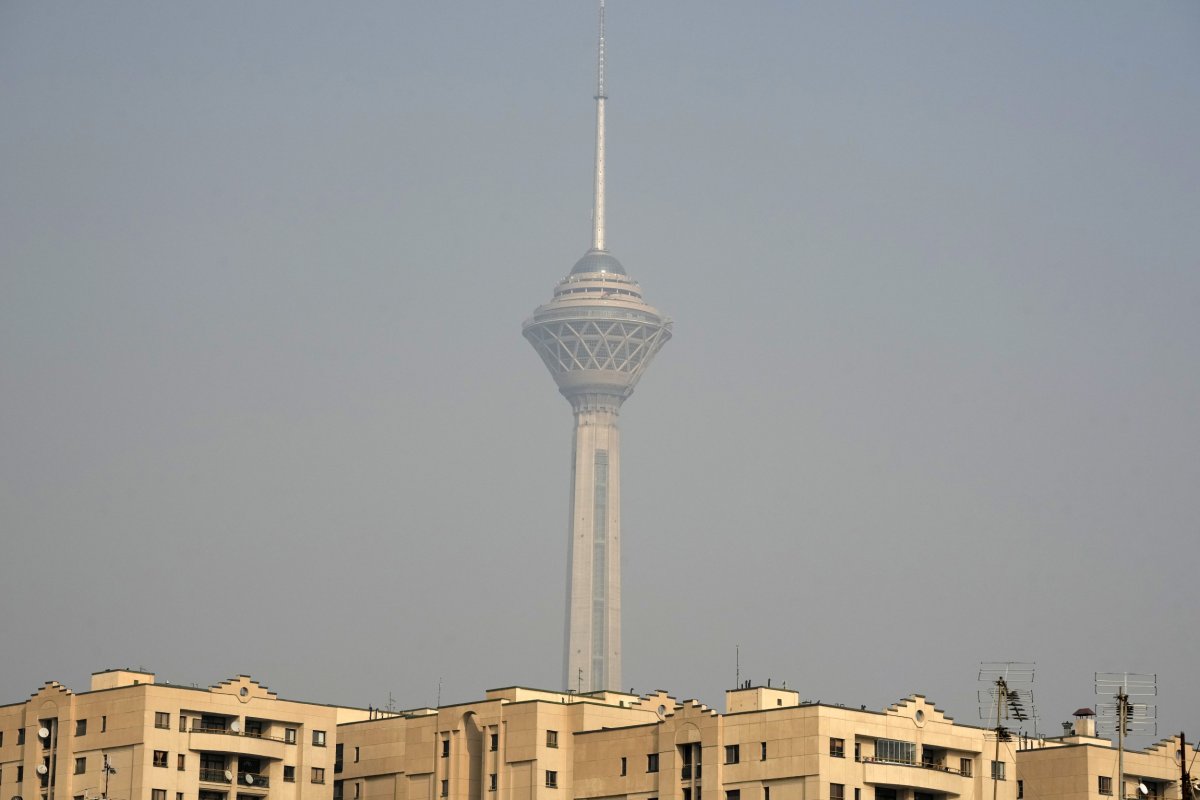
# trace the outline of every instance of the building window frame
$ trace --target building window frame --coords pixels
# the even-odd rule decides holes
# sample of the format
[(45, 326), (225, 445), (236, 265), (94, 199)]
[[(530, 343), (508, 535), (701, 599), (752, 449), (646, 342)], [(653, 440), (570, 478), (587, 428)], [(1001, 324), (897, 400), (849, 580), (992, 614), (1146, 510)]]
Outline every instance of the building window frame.
[(966, 757), (960, 757), (960, 763), (959, 772), (962, 777), (972, 777), (973, 773), (973, 759)]
[(170, 716), (169, 712), (157, 711), (155, 713), (155, 718), (154, 727), (158, 729), (170, 729)]
[(829, 757), (845, 759), (845, 740), (842, 738), (829, 737)]
[(1098, 792), (1100, 795), (1109, 796), (1113, 794), (1112, 786), (1113, 782), (1111, 776), (1098, 776)]
[(177, 756), (177, 771), (186, 771), (186, 757), (184, 753), (178, 753)]
[(1006, 762), (993, 760), (991, 763), (991, 779), (997, 781), (1002, 781), (1006, 780)]
[(291, 783), (295, 783), (295, 766), (291, 765), (284, 765), (283, 767), (282, 778), (283, 782)]
[(293, 727), (285, 727), (284, 732), (284, 742), (287, 744), (295, 744), (297, 740), (297, 729)]
[(151, 800), (166, 800), (166, 796), (167, 792), (166, 789), (156, 788), (152, 788)]
[(85, 718), (75, 720), (75, 737), (84, 736), (87, 734), (87, 724), (88, 720)]
[(845, 800), (845, 785), (840, 783), (829, 783), (829, 800)]
[(647, 764), (646, 773), (657, 773), (659, 770), (659, 753), (651, 753), (647, 755)]
[(310, 782), (314, 784), (325, 784), (325, 769), (320, 767), (311, 767)]
[(440, 783), (440, 797), (449, 797), (449, 783), (448, 779), (442, 779)]
[(545, 770), (545, 788), (558, 788), (558, 772), (555, 770)]
[(558, 748), (558, 730), (546, 730), (546, 748)]
[(316, 747), (326, 747), (327, 738), (326, 735), (326, 731), (322, 730), (312, 730), (312, 745)]
[(86, 773), (86, 757), (76, 757), (74, 764), (74, 775), (80, 775)]
[(498, 790), (498, 774), (494, 772), (489, 774), (489, 781), (488, 792), (494, 792)]
[(740, 745), (735, 744), (725, 746), (725, 759), (724, 763), (727, 765), (738, 764), (740, 761)]
[(166, 768), (168, 765), (168, 759), (169, 753), (167, 751), (153, 750), (153, 757), (152, 766), (156, 768)]

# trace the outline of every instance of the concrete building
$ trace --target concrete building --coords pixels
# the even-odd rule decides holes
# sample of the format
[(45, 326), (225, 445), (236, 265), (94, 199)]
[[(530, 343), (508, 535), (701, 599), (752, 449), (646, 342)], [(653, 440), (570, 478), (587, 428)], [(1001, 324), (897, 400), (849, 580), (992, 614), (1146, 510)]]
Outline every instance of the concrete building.
[(616, 417), (654, 355), (671, 336), (671, 322), (643, 300), (640, 288), (606, 247), (605, 214), (605, 109), (607, 97), (605, 79), (604, 4), (601, 0), (596, 102), (596, 141), (592, 246), (556, 288), (552, 301), (537, 308), (522, 330), (542, 358), (564, 396), (570, 401), (575, 418), (568, 532), (568, 566), (563, 688), (583, 693), (621, 688), (620, 543), (620, 448)]
[(1004, 748), (1000, 764), (993, 764), (994, 739), (989, 731), (957, 724), (921, 696), (912, 696), (881, 712), (801, 702), (796, 691), (769, 687), (747, 687), (727, 693), (727, 712), (723, 715), (697, 702), (679, 702), (662, 692), (642, 697), (615, 693), (580, 696), (515, 688), (490, 691), (484, 701), (439, 709), (420, 709), (393, 719), (356, 722), (341, 726), (338, 734), (344, 757), (335, 784), (335, 800), (876, 800), (937, 800), (962, 797), (1017, 800), (1017, 786), (1011, 748)]
[(1070, 730), (1060, 737), (1024, 740), (1017, 754), (1018, 775), (1022, 783), (1024, 800), (1109, 800), (1116, 798), (1143, 800), (1181, 800), (1182, 794), (1180, 752), (1189, 767), (1195, 763), (1196, 748), (1177, 737), (1162, 740), (1143, 750), (1126, 750), (1124, 758), (1125, 781), (1122, 788), (1118, 769), (1118, 750), (1108, 739), (1097, 736), (1094, 717), (1090, 709), (1079, 709)]
[(0, 707), (0, 796), (7, 800), (94, 800), (103, 796), (119, 800), (330, 800), (332, 793), (333, 751), (338, 723), (369, 716), (367, 711), (285, 700), (244, 675), (205, 689), (156, 683), (154, 674), (126, 669), (95, 673), (88, 692), (76, 693), (57, 682), (48, 682), (24, 702)]

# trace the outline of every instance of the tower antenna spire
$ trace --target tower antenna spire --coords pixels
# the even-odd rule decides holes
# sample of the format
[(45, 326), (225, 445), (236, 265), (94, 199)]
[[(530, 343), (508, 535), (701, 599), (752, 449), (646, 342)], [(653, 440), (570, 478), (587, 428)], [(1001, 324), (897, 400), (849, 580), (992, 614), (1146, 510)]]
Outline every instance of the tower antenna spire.
[(599, 0), (599, 31), (597, 65), (597, 89), (595, 99), (597, 104), (596, 117), (596, 146), (594, 188), (593, 233), (592, 250), (601, 251), (606, 250), (605, 237), (605, 103), (607, 98), (605, 72), (606, 61), (605, 40), (605, 0)]

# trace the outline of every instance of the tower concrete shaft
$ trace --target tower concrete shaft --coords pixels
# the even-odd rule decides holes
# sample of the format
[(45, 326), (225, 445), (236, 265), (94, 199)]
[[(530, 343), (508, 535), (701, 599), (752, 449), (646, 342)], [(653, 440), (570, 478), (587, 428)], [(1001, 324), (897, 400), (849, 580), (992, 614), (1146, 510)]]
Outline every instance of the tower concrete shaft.
[(575, 417), (568, 539), (567, 596), (563, 688), (588, 692), (621, 688), (620, 517), (620, 458), (618, 414), (654, 355), (671, 336), (672, 322), (643, 300), (640, 288), (605, 247), (605, 99), (604, 4), (601, 0), (598, 56), (597, 123), (592, 246), (555, 289), (553, 299), (538, 308), (524, 324), (523, 333), (543, 359), (563, 395), (571, 402)]

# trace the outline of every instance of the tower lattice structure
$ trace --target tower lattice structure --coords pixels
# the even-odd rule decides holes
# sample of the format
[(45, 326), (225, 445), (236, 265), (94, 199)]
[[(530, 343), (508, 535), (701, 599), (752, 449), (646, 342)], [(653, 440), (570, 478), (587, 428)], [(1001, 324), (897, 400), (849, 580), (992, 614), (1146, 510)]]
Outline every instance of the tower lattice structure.
[(548, 367), (561, 392), (571, 404), (575, 419), (571, 481), (563, 688), (585, 692), (621, 688), (620, 480), (619, 411), (655, 354), (671, 336), (672, 321), (644, 301), (640, 287), (605, 246), (605, 110), (606, 106), (604, 0), (600, 0), (596, 109), (596, 147), (592, 246), (556, 287), (551, 301), (537, 308), (522, 330)]

